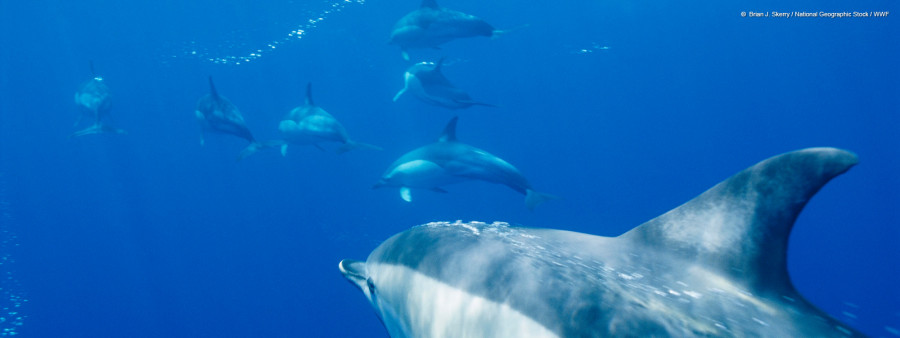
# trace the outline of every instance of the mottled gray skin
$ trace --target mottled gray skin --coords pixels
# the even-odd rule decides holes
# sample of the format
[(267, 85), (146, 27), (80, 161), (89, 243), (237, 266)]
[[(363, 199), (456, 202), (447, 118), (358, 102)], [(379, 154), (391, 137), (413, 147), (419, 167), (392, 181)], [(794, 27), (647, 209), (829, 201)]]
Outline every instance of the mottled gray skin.
[(494, 105), (481, 102), (475, 101), (466, 92), (452, 84), (442, 73), (443, 58), (436, 63), (428, 62), (420, 62), (410, 67), (404, 74), (404, 87), (395, 96), (393, 101), (397, 101), (405, 92), (410, 92), (417, 98), (427, 103), (434, 105), (452, 109), (462, 109), (477, 105), (493, 107)]
[(425, 0), (419, 9), (409, 13), (399, 20), (393, 28), (389, 42), (400, 46), (403, 51), (413, 48), (421, 49), (428, 48), (436, 48), (445, 43), (458, 38), (462, 38), (482, 36), (491, 37), (495, 30), (491, 25), (478, 17), (438, 6), (434, 0)]
[[(832, 148), (810, 148), (773, 157), (735, 175), (687, 203), (620, 236), (611, 238), (559, 230), (510, 227), (506, 224), (464, 223), (430, 223), (395, 235), (373, 251), (365, 262), (346, 260), (340, 263), (341, 272), (367, 296), (392, 336), (443, 334), (450, 337), (466, 326), (435, 326), (442, 318), (416, 318), (416, 305), (431, 299), (447, 299), (438, 294), (415, 299), (407, 298), (392, 286), (400, 283), (387, 267), (403, 267), (490, 303), (505, 304), (529, 319), (512, 322), (497, 321), (479, 322), (484, 333), (534, 322), (561, 337), (650, 336), (828, 337), (859, 336), (863, 334), (832, 318), (805, 300), (793, 287), (787, 273), (785, 257), (789, 232), (802, 207), (826, 182), (858, 163), (855, 154)], [(479, 309), (484, 302), (467, 303), (459, 311), (441, 313), (466, 318), (465, 309)], [(404, 285), (405, 289), (416, 290), (415, 284)]]
[[(342, 145), (337, 152), (343, 152), (358, 148), (379, 149), (378, 147), (352, 141), (341, 123), (325, 110), (315, 105), (311, 95), (311, 84), (307, 84), (306, 99), (304, 105), (295, 108), (280, 122), (279, 127), (282, 137), (288, 144), (305, 145), (311, 145), (320, 148), (322, 143), (338, 143)], [(287, 144), (282, 146), (282, 153), (286, 154)]]

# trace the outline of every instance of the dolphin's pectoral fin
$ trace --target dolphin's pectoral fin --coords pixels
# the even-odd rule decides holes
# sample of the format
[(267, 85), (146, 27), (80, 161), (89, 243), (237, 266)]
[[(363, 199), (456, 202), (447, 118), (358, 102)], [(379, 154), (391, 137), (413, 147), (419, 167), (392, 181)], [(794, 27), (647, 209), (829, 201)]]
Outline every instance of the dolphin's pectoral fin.
[(407, 202), (411, 202), (412, 200), (411, 192), (410, 188), (406, 187), (401, 187), (399, 191), (402, 199)]
[(393, 102), (396, 102), (408, 89), (408, 84), (404, 84), (404, 86), (393, 98)]
[(406, 49), (402, 49), (401, 51), (401, 55), (404, 60), (409, 61), (410, 59), (409, 55)]
[(282, 155), (282, 156), (286, 156), (288, 147), (288, 144), (286, 143), (281, 146), (280, 151)]
[(786, 255), (789, 234), (796, 218), (809, 199), (828, 181), (846, 171), (859, 161), (853, 153), (833, 148), (810, 148), (776, 156), (761, 162), (720, 183), (692, 200), (620, 236), (624, 239), (710, 266), (747, 283), (752, 288), (785, 293), (794, 292), (787, 274)]

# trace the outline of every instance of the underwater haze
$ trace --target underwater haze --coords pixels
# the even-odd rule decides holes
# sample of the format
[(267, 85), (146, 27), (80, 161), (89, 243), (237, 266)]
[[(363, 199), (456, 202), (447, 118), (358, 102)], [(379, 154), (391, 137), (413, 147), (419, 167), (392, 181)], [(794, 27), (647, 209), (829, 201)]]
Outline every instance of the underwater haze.
[[(773, 155), (808, 147), (837, 147), (857, 153), (861, 163), (820, 190), (799, 216), (789, 241), (788, 266), (794, 286), (812, 303), (839, 320), (873, 337), (900, 337), (900, 64), (900, 6), (894, 1), (762, 1), (754, 2), (438, 0), (439, 5), (475, 15), (506, 32), (499, 36), (456, 39), (436, 48), (408, 49), (409, 61), (389, 39), (394, 22), (420, 6), (419, 0), (334, 0), (60, 1), (0, 1), (0, 331), (0, 336), (55, 337), (376, 337), (388, 335), (366, 299), (338, 271), (339, 260), (364, 258), (383, 240), (410, 227), (433, 221), (496, 221), (615, 237), (677, 206), (737, 172)], [(445, 193), (416, 189), (409, 203), (393, 188), (372, 189), (392, 162), (408, 151), (435, 141), (450, 119), (458, 117), (457, 138), (514, 164), (538, 191), (560, 197), (529, 211), (520, 193), (499, 184), (468, 182), (447, 186)], [(232, 135), (205, 133), (203, 145), (195, 111), (199, 99), (210, 93), (207, 77), (239, 110), (258, 141), (280, 140), (279, 122), (305, 99), (308, 82), (316, 103), (341, 122), (352, 139), (381, 147), (336, 154), (334, 143), (318, 148), (293, 144), (283, 157), (278, 149), (263, 149), (239, 162), (235, 159), (248, 142)], [(391, 100), (404, 85), (404, 72), (415, 63), (442, 59), (444, 76), (476, 100), (494, 105), (451, 109), (406, 96)], [(109, 124), (128, 132), (69, 136), (88, 125), (72, 98), (83, 82), (101, 75), (110, 92)], [(867, 17), (776, 17), (773, 12), (866, 13)]]

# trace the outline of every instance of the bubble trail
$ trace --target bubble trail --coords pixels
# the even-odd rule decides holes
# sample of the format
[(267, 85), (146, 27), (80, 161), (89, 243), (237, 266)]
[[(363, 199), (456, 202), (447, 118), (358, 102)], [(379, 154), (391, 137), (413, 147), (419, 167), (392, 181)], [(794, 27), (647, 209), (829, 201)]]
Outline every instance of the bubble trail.
[(342, 11), (347, 5), (356, 4), (365, 4), (365, 0), (341, 0), (330, 3), (327, 8), (308, 19), (303, 21), (293, 29), (280, 38), (275, 39), (259, 45), (254, 48), (246, 47), (246, 51), (237, 55), (229, 55), (221, 56), (207, 48), (200, 45), (195, 41), (190, 41), (180, 54), (171, 56), (170, 58), (189, 57), (198, 59), (216, 64), (229, 65), (239, 65), (249, 63), (257, 60), (268, 54), (273, 52), (280, 47), (287, 44), (301, 39), (317, 28), (318, 24), (326, 20), (329, 16)]
[(4, 173), (0, 172), (0, 337), (16, 336), (23, 325), (26, 317), (21, 311), (24, 304), (28, 301), (24, 296), (24, 292), (19, 282), (15, 277), (14, 270), (15, 262), (13, 252), (18, 246), (18, 240), (13, 230), (13, 220), (10, 203), (7, 199), (7, 193)]

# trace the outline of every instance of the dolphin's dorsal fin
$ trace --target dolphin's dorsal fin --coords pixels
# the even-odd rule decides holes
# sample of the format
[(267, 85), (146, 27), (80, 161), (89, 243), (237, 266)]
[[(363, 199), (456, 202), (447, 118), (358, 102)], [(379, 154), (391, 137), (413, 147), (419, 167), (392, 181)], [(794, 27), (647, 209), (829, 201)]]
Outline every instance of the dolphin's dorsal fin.
[(92, 76), (96, 76), (95, 70), (94, 68), (94, 64), (92, 60), (89, 60), (89, 65), (90, 71)]
[(439, 139), (440, 142), (456, 142), (456, 126), (458, 117), (453, 117), (448, 123), (444, 129)]
[(208, 77), (211, 93), (211, 95), (214, 97), (218, 97), (218, 95), (217, 91), (213, 82), (212, 76), (210, 76)]
[(306, 96), (305, 103), (308, 105), (313, 106), (315, 105), (312, 98), (311, 89), (311, 83), (310, 81), (307, 85), (306, 90)]
[(420, 8), (425, 8), (438, 9), (440, 8), (436, 1), (437, 0), (423, 0), (421, 4)]
[(624, 234), (620, 238), (634, 242), (644, 249), (665, 252), (695, 263), (702, 268), (715, 269), (757, 292), (779, 292), (783, 295), (795, 292), (787, 274), (786, 255), (789, 234), (799, 213), (812, 196), (831, 179), (841, 174), (857, 163), (857, 157), (850, 152), (832, 148), (810, 148), (779, 155), (763, 161), (722, 182), (690, 201)]
[(445, 58), (446, 57), (441, 57), (435, 64), (435, 66), (433, 70), (431, 71), (440, 74), (442, 74), (442, 66), (444, 62)]

